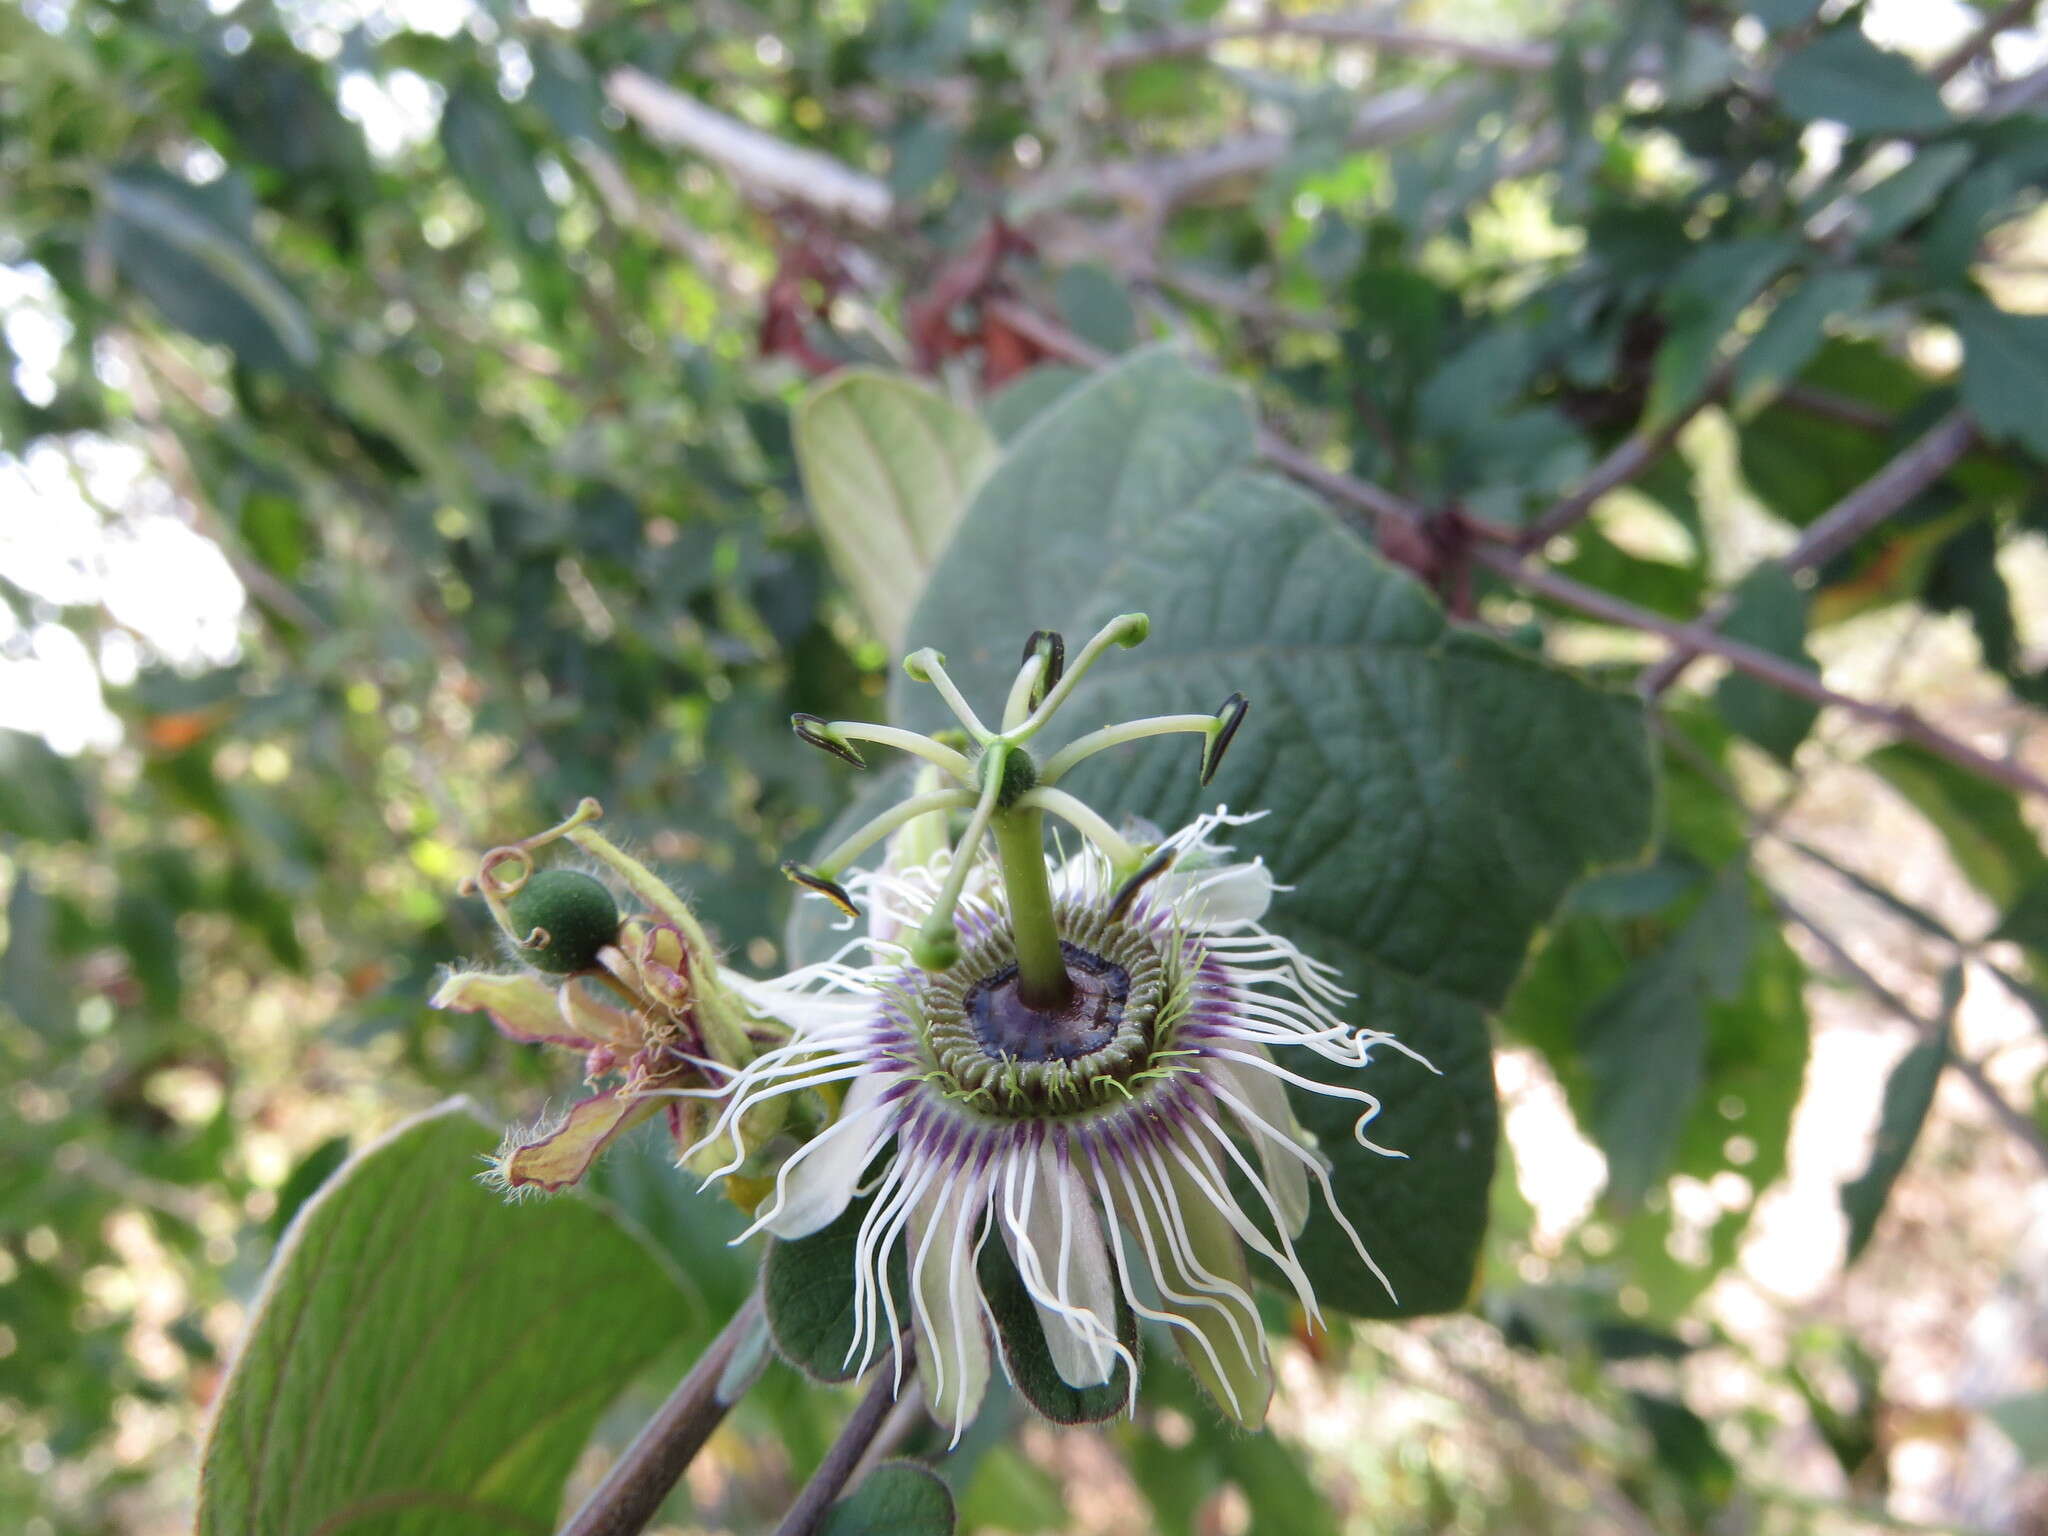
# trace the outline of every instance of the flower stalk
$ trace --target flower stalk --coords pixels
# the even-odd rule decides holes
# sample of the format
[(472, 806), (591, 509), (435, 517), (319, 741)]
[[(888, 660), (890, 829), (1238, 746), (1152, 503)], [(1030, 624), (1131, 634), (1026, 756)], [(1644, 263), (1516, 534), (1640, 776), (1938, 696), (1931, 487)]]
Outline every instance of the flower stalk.
[(1043, 850), (1041, 812), (1019, 806), (996, 814), (992, 829), (1003, 881), (1017, 956), (1020, 998), (1028, 1006), (1050, 1012), (1064, 1008), (1074, 994), (1055, 920), (1053, 896)]

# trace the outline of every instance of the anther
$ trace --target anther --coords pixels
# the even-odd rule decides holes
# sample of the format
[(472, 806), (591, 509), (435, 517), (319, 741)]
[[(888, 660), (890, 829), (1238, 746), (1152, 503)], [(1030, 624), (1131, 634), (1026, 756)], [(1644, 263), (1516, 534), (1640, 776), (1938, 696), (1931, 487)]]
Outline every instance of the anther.
[(1035, 711), (1043, 701), (1046, 693), (1058, 684), (1064, 674), (1065, 666), (1065, 641), (1060, 631), (1034, 630), (1024, 646), (1021, 662), (1027, 665), (1044, 647), (1045, 667), (1029, 701), (1029, 708)]
[(855, 767), (864, 769), (867, 765), (861, 754), (829, 722), (814, 714), (798, 712), (790, 716), (791, 729), (799, 739)]
[(1108, 916), (1113, 919), (1123, 919), (1144, 887), (1166, 870), (1176, 857), (1178, 850), (1170, 845), (1159, 849), (1120, 886), (1108, 908)]
[(784, 860), (780, 867), (785, 876), (800, 886), (824, 896), (849, 917), (858, 917), (858, 911), (849, 893), (835, 881), (792, 860)]
[(1204, 744), (1200, 776), (1202, 786), (1208, 786), (1220, 765), (1224, 754), (1242, 724), (1249, 707), (1248, 699), (1240, 692), (1233, 692), (1216, 711), (1220, 726)]

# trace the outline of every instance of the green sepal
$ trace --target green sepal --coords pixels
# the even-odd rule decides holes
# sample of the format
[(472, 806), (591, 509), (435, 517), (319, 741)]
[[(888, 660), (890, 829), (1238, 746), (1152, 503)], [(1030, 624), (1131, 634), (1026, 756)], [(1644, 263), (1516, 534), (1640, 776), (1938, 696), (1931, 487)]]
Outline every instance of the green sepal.
[[(854, 1260), (861, 1222), (870, 1206), (868, 1201), (854, 1201), (833, 1223), (800, 1240), (770, 1240), (763, 1261), (763, 1293), (771, 1337), (778, 1355), (798, 1370), (821, 1382), (838, 1383), (855, 1378), (860, 1357), (846, 1358), (854, 1335)], [(908, 1322), (910, 1292), (901, 1242), (893, 1244), (889, 1262), (890, 1285), (897, 1302), (899, 1321)], [(877, 1351), (886, 1364), (887, 1351)]]
[[(1107, 1421), (1124, 1412), (1130, 1400), (1129, 1366), (1119, 1359), (1107, 1383), (1087, 1388), (1075, 1388), (1060, 1378), (1052, 1362), (1037, 1310), (1001, 1238), (992, 1234), (981, 1250), (978, 1265), (980, 1284), (996, 1324), (998, 1342), (1007, 1374), (1026, 1403), (1041, 1416), (1063, 1426)], [(1142, 1362), (1140, 1337), (1136, 1319), (1124, 1297), (1118, 1295), (1116, 1325), (1119, 1342)]]

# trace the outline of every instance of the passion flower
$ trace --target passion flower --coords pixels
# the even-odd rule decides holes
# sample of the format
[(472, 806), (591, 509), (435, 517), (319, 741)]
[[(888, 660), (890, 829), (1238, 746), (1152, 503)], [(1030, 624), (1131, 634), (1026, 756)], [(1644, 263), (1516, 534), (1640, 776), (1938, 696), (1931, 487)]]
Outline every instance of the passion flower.
[[(749, 1117), (804, 1090), (845, 1085), (835, 1118), (783, 1162), (750, 1228), (794, 1240), (822, 1229), (865, 1197), (855, 1254), (853, 1362), (888, 1351), (906, 1316), (889, 1275), (899, 1248), (908, 1273), (907, 1317), (933, 1411), (958, 1434), (974, 1416), (991, 1373), (993, 1316), (977, 1261), (988, 1242), (1002, 1242), (1031, 1299), (1055, 1370), (1073, 1388), (1102, 1386), (1124, 1363), (1134, 1398), (1138, 1363), (1116, 1328), (1119, 1305), (1172, 1331), (1195, 1377), (1240, 1424), (1263, 1421), (1273, 1377), (1245, 1251), (1269, 1259), (1318, 1321), (1315, 1292), (1294, 1246), (1318, 1193), (1365, 1263), (1381, 1273), (1335, 1197), (1325, 1160), (1290, 1109), (1288, 1087), (1357, 1103), (1356, 1139), (1377, 1151), (1364, 1132), (1380, 1105), (1369, 1092), (1296, 1072), (1303, 1055), (1357, 1069), (1391, 1036), (1345, 1022), (1334, 974), (1262, 924), (1276, 886), (1261, 862), (1230, 862), (1216, 835), (1247, 820), (1220, 809), (1165, 838), (1133, 841), (1058, 784), (1075, 764), (1120, 743), (1178, 731), (1202, 736), (1204, 783), (1246, 714), (1239, 694), (1213, 715), (1167, 715), (1090, 732), (1039, 763), (1025, 755), (1030, 742), (1107, 648), (1144, 638), (1143, 615), (1114, 620), (1063, 670), (1058, 636), (1033, 635), (997, 732), (981, 724), (930, 651), (912, 656), (908, 669), (940, 690), (972, 742), (972, 755), (897, 728), (799, 718), (799, 735), (850, 761), (855, 740), (910, 750), (929, 764), (921, 790), (793, 877), (868, 921), (867, 964), (833, 961), (767, 984), (731, 983), (753, 1008), (790, 1026), (791, 1037), (733, 1071), (705, 1143), (744, 1141)], [(1082, 852), (1049, 862), (1042, 828), (1048, 814), (1082, 834)], [(887, 837), (892, 851), (881, 871), (853, 870), (852, 860)], [(933, 833), (956, 814), (967, 822), (950, 850)]]

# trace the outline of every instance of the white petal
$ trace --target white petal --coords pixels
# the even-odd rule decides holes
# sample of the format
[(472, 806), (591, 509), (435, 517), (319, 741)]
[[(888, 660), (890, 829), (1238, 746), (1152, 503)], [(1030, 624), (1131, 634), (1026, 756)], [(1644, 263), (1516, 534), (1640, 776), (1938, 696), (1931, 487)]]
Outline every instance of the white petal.
[(1116, 1284), (1107, 1247), (1087, 1188), (1077, 1172), (1058, 1158), (1049, 1143), (1042, 1143), (1030, 1162), (1011, 1167), (998, 1208), (1003, 1238), (1036, 1309), (1053, 1365), (1063, 1381), (1078, 1389), (1108, 1382), (1121, 1352), (1116, 1343)]
[[(1305, 1135), (1294, 1115), (1283, 1083), (1271, 1074), (1240, 1063), (1212, 1058), (1203, 1062), (1203, 1073), (1217, 1078), (1223, 1087), (1240, 1098), (1271, 1131), (1293, 1137), (1297, 1145), (1306, 1145)], [(1274, 1135), (1237, 1117), (1241, 1127), (1258, 1152), (1265, 1179), (1292, 1237), (1300, 1234), (1310, 1212), (1309, 1172), (1301, 1159), (1276, 1142)], [(1270, 1059), (1264, 1047), (1247, 1043), (1237, 1047), (1244, 1054)]]
[(1168, 906), (1200, 926), (1224, 927), (1259, 921), (1268, 910), (1276, 886), (1270, 871), (1260, 861), (1189, 870), (1170, 870), (1157, 878), (1152, 897), (1153, 904)]
[(894, 1116), (880, 1107), (882, 1095), (896, 1079), (885, 1072), (858, 1077), (848, 1091), (835, 1124), (793, 1156), (778, 1177), (779, 1209), (763, 1223), (768, 1231), (783, 1239), (802, 1238), (827, 1226), (846, 1209), (876, 1147), (890, 1129)]
[(781, 980), (763, 982), (721, 970), (720, 981), (760, 1013), (787, 1025), (801, 1035), (850, 1024), (874, 1015), (879, 1005), (875, 997), (815, 992), (782, 985)]
[(985, 1193), (979, 1180), (957, 1175), (924, 1194), (911, 1218), (908, 1243), (915, 1323), (912, 1334), (933, 1417), (952, 1428), (955, 1443), (980, 1406), (990, 1374), (990, 1352), (975, 1264), (978, 1228), (985, 1211)]

